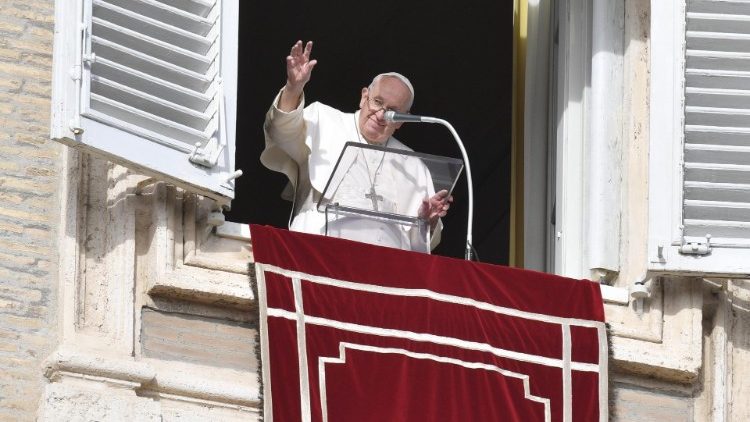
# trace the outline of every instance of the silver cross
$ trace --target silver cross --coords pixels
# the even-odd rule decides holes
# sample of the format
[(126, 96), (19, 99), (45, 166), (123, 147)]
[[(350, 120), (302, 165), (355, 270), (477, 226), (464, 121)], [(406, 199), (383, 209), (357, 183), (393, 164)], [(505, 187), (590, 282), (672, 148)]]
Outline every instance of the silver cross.
[(366, 198), (371, 200), (372, 202), (373, 210), (378, 211), (378, 206), (377, 201), (383, 201), (384, 199), (382, 195), (378, 195), (375, 190), (375, 186), (371, 186), (369, 193), (364, 194)]

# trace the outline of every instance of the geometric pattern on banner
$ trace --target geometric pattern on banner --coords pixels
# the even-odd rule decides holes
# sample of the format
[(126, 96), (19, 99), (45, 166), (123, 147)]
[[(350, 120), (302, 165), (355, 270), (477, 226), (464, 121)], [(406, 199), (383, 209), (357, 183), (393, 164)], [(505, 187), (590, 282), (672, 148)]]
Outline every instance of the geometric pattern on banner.
[(607, 341), (600, 290), (595, 283), (528, 271), (404, 251), (259, 226), (251, 226), (259, 302), (264, 408), (264, 421), (587, 421), (608, 419)]

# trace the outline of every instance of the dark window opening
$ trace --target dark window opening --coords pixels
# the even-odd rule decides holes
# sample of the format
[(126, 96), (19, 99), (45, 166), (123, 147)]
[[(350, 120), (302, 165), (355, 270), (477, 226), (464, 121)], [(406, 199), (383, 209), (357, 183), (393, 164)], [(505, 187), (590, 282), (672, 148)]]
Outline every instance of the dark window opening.
[[(318, 100), (348, 113), (358, 108), (360, 91), (378, 72), (397, 71), (410, 78), (417, 91), (412, 113), (440, 117), (452, 123), (465, 143), (473, 169), (475, 206), (474, 225), (474, 245), (482, 262), (508, 264), (509, 249), (513, 33), (512, 2), (482, 0), (478, 2), (407, 2), (387, 0), (376, 3), (346, 2), (307, 2), (295, 0), (282, 0), (273, 2), (240, 2), (239, 78), (236, 165), (246, 173), (236, 181), (236, 197), (227, 216), (230, 221), (286, 227), (291, 204), (279, 198), (286, 181), (285, 176), (263, 168), (258, 159), (264, 145), (262, 123), (271, 101), (285, 82), (285, 58), (292, 44), (298, 39), (314, 41), (313, 57), (319, 60), (305, 93), (308, 103)], [(447, 129), (436, 125), (406, 123), (395, 135), (416, 151), (461, 158), (460, 152)], [(466, 179), (462, 176), (454, 192), (455, 202), (444, 222), (442, 241), (433, 254), (463, 258), (466, 233), (467, 209)]]

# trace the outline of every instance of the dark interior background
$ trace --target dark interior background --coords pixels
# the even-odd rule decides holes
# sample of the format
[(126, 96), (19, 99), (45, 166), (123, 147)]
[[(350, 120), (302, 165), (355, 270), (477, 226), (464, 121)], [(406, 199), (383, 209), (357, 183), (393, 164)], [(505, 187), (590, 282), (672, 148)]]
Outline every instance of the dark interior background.
[[(512, 84), (512, 2), (494, 0), (429, 2), (384, 0), (378, 2), (277, 0), (272, 2), (240, 1), (239, 92), (237, 132), (237, 166), (246, 174), (236, 181), (236, 197), (227, 216), (231, 221), (286, 227), (290, 203), (280, 199), (279, 195), (286, 182), (285, 176), (263, 168), (258, 159), (264, 144), (262, 125), (265, 114), (274, 96), (285, 82), (285, 58), (292, 44), (298, 39), (314, 41), (313, 56), (318, 62), (306, 91), (307, 102), (320, 101), (344, 111), (356, 111), (361, 91), (378, 72), (397, 71), (411, 78), (416, 94), (412, 113), (440, 117), (452, 123), (464, 142), (472, 165), (475, 198), (474, 243), (482, 262), (508, 264), (509, 234)], [(439, 125), (405, 124), (395, 136), (417, 151), (460, 158), (460, 152), (447, 129)], [(463, 258), (467, 216), (466, 179), (463, 175), (454, 192), (455, 202), (444, 222), (443, 239), (435, 254)]]

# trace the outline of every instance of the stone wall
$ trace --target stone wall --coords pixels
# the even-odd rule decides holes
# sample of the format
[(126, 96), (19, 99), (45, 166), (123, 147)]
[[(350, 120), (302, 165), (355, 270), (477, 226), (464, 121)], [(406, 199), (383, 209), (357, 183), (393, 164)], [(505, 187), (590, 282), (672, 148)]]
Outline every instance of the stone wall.
[(34, 420), (45, 381), (41, 369), (41, 361), (52, 352), (57, 340), (57, 231), (60, 209), (57, 191), (62, 147), (49, 140), (52, 51), (54, 19), (54, 2), (50, 0), (5, 0), (0, 3), (0, 375), (0, 420)]

